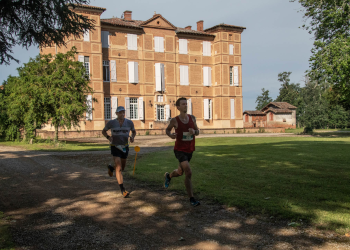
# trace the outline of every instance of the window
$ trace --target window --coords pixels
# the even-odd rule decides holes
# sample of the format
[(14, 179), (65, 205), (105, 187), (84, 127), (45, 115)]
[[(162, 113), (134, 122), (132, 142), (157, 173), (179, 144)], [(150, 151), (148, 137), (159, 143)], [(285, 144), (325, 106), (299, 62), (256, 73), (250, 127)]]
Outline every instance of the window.
[(130, 119), (135, 120), (139, 119), (138, 118), (138, 98), (130, 98)]
[(116, 68), (116, 61), (114, 60), (110, 60), (110, 79), (112, 82), (116, 82), (117, 81)]
[(164, 64), (159, 63), (155, 63), (155, 75), (156, 87), (156, 91), (165, 91), (165, 79)]
[(211, 67), (203, 67), (203, 85), (206, 86), (211, 86)]
[(233, 55), (234, 53), (234, 46), (235, 45), (231, 44), (229, 46), (229, 55)]
[(109, 46), (109, 32), (107, 31), (103, 31), (102, 30), (101, 35), (102, 48), (108, 48)]
[(103, 61), (103, 81), (110, 81), (110, 70), (109, 61)]
[(233, 86), (233, 77), (234, 79), (233, 74), (233, 68), (231, 65), (230, 70), (230, 86)]
[(157, 105), (157, 120), (160, 121), (165, 121), (165, 109), (164, 105)]
[(135, 34), (127, 34), (127, 40), (128, 46), (128, 50), (137, 50), (137, 35)]
[(180, 65), (180, 85), (189, 85), (189, 79), (188, 70), (188, 66)]
[(86, 41), (90, 41), (89, 34), (89, 30), (86, 30), (84, 33), (84, 39), (82, 40)]
[(204, 119), (206, 120), (208, 120), (212, 119), (212, 100), (210, 99), (204, 99)]
[(211, 42), (205, 41), (203, 41), (203, 56), (211, 56)]
[(129, 74), (129, 83), (138, 83), (138, 62), (128, 62)]
[(154, 44), (155, 52), (164, 52), (164, 38), (162, 37), (154, 37)]
[(186, 54), (188, 53), (187, 48), (187, 39), (179, 39), (179, 54)]
[(157, 98), (158, 103), (159, 102), (163, 102), (163, 95), (158, 95)]
[(84, 66), (86, 70), (86, 74), (89, 78), (90, 76), (90, 70), (89, 57), (88, 56), (84, 56)]
[(239, 84), (239, 79), (238, 66), (234, 66), (233, 68), (231, 65), (230, 70), (230, 86), (238, 86)]
[(86, 104), (87, 108), (86, 113), (86, 120), (90, 120), (91, 122), (92, 118), (92, 95), (87, 95), (86, 98)]
[(104, 110), (105, 120), (110, 120), (111, 118), (111, 104), (110, 99), (109, 97), (105, 97), (104, 100)]
[(209, 106), (208, 104), (209, 114), (209, 119), (212, 119), (212, 101), (210, 98), (208, 101)]

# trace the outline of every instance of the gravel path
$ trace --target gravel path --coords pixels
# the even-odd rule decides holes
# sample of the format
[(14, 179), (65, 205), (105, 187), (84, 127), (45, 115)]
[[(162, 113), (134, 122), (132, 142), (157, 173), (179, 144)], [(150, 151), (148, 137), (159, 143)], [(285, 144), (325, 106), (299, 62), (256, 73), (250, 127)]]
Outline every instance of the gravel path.
[[(249, 215), (239, 209), (227, 208), (203, 200), (201, 206), (194, 208), (190, 207), (187, 197), (165, 190), (161, 187), (152, 187), (136, 181), (132, 178), (126, 178), (125, 183), (131, 193), (131, 198), (126, 199), (122, 198), (115, 178), (108, 177), (105, 166), (110, 160), (109, 151), (87, 152), (58, 152), (54, 153), (27, 151), (16, 148), (0, 146), (0, 210), (10, 217), (9, 223), (16, 249), (350, 249), (349, 239), (335, 234), (306, 227), (298, 228), (290, 228), (287, 221), (277, 221), (273, 218)], [(160, 147), (166, 142), (171, 140), (165, 137), (139, 139), (135, 142), (142, 147), (143, 153), (158, 151), (170, 147)]]

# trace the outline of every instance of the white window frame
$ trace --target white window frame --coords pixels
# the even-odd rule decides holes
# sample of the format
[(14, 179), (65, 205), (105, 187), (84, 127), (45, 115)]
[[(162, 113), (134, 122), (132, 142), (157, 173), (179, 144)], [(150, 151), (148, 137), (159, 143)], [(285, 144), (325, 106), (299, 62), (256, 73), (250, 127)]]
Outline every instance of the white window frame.
[(166, 121), (166, 110), (165, 105), (156, 105), (156, 111), (157, 117), (157, 121)]
[(155, 36), (154, 39), (154, 48), (155, 52), (159, 52), (163, 53), (164, 51), (164, 39), (163, 37), (159, 37)]
[(179, 54), (188, 54), (188, 43), (187, 39), (179, 39)]
[[(89, 57), (88, 56), (84, 56), (84, 66), (86, 70), (85, 74), (87, 75), (90, 80), (90, 66)], [(88, 62), (85, 62), (86, 57), (88, 60)]]
[(210, 99), (205, 99), (203, 100), (204, 102), (204, 107), (203, 105), (204, 111), (204, 119), (207, 120), (211, 120), (212, 118), (212, 100)]
[(234, 86), (234, 82), (233, 84), (234, 77), (233, 72), (234, 74), (233, 70), (233, 66), (230, 66), (230, 86)]
[(111, 120), (111, 98), (109, 97), (104, 97), (104, 114), (105, 120)]
[(203, 56), (211, 56), (211, 42), (207, 41), (203, 41)]
[(229, 55), (234, 55), (234, 45), (233, 44), (229, 44)]
[(163, 95), (157, 95), (157, 102), (163, 102)]
[(135, 50), (139, 49), (137, 47), (137, 35), (135, 34), (127, 34), (127, 38), (128, 50)]
[(109, 38), (109, 31), (101, 31), (101, 36), (102, 48), (109, 48), (110, 43)]
[(136, 120), (140, 119), (137, 117), (139, 117), (138, 110), (138, 98), (129, 98), (130, 112), (130, 119), (132, 120)]
[(187, 65), (180, 65), (180, 85), (189, 85), (189, 70)]
[[(109, 82), (110, 80), (110, 62), (108, 61), (103, 60), (103, 81), (105, 82)], [(105, 78), (106, 75), (106, 80)]]

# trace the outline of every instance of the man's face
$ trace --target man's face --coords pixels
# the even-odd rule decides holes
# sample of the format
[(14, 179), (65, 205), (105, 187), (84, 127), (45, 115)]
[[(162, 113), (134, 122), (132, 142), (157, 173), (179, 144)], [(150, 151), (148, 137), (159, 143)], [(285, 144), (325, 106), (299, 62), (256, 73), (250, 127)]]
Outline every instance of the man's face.
[(181, 99), (180, 104), (178, 107), (177, 105), (177, 109), (181, 112), (187, 113), (187, 100), (182, 100)]
[(125, 115), (125, 111), (123, 110), (124, 111), (116, 112), (118, 119), (124, 119)]

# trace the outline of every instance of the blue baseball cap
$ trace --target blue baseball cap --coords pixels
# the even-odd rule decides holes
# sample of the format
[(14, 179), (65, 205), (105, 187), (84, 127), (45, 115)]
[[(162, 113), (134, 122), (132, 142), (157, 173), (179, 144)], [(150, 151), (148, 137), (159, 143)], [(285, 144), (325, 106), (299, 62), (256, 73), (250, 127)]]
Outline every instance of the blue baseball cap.
[(125, 108), (123, 106), (119, 106), (119, 108), (118, 106), (116, 112), (125, 111)]

